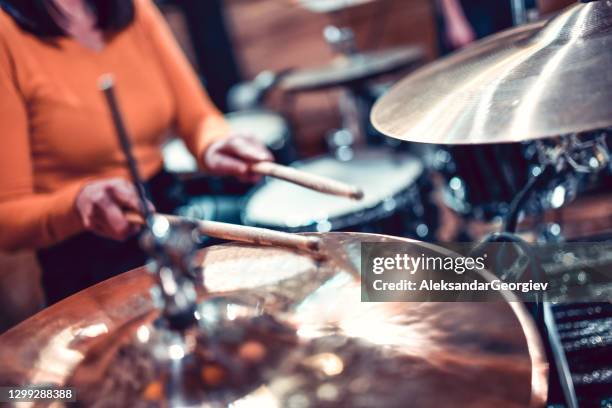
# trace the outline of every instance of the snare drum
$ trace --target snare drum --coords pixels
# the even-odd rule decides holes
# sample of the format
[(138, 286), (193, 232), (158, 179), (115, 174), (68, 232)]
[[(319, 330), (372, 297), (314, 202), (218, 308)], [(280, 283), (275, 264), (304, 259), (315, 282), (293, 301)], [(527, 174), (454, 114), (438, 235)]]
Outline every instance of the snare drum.
[(331, 154), (293, 165), (297, 168), (313, 174), (324, 176), (361, 187), (365, 194), (363, 200), (358, 201), (322, 194), (278, 179), (267, 179), (254, 189), (246, 199), (242, 214), (242, 220), (245, 225), (257, 226), (293, 232), (324, 231), (354, 231), (384, 233), (402, 236), (418, 236), (423, 239), (429, 236), (428, 207), (424, 193), (428, 184), (421, 161), (411, 155), (395, 152), (389, 149), (374, 149), (356, 150), (354, 157), (347, 161), (341, 161)]

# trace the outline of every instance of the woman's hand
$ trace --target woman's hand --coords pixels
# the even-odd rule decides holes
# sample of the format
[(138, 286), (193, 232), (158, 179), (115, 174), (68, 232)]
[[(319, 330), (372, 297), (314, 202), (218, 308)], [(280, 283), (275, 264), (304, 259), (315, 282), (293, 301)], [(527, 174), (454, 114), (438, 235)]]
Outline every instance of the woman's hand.
[(251, 173), (250, 166), (254, 163), (262, 161), (273, 161), (273, 157), (269, 150), (260, 142), (253, 138), (242, 136), (231, 136), (214, 142), (204, 153), (203, 162), (205, 169), (214, 175), (223, 176), (234, 176), (244, 181), (255, 182), (259, 180), (261, 176)]
[(87, 230), (104, 237), (120, 241), (124, 240), (138, 232), (140, 227), (130, 223), (126, 218), (125, 211), (131, 211), (140, 212), (139, 197), (133, 184), (121, 178), (112, 178), (91, 182), (84, 187), (76, 198), (75, 205), (84, 226)]

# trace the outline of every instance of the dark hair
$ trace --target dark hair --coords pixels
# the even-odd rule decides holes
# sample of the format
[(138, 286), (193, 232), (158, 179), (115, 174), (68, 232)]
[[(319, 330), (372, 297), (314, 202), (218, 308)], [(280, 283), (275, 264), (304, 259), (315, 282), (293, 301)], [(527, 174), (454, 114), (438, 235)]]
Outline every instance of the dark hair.
[[(38, 36), (45, 37), (54, 37), (66, 35), (64, 31), (56, 22), (50, 13), (60, 13), (52, 0), (0, 0), (0, 5), (15, 21), (21, 28)], [(84, 0), (91, 9), (97, 18), (97, 27), (103, 31), (108, 32), (116, 32), (121, 30), (130, 24), (134, 17), (134, 6), (132, 0)]]

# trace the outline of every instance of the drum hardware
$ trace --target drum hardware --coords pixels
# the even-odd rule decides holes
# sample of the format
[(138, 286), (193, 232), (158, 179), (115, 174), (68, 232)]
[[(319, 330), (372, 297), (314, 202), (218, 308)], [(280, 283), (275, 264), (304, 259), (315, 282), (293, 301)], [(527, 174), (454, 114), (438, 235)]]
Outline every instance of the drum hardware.
[[(406, 47), (397, 47), (362, 53), (356, 52), (337, 56), (331, 63), (315, 68), (296, 70), (286, 75), (278, 84), (280, 89), (290, 94), (295, 94), (299, 92), (310, 92), (340, 87), (341, 91), (339, 105), (342, 121), (342, 131), (351, 133), (352, 143), (359, 147), (365, 144), (368, 125), (367, 120), (369, 108), (365, 105), (369, 95), (367, 82), (372, 79), (412, 67), (419, 63), (425, 55), (422, 47), (408, 46)], [(346, 36), (338, 35), (339, 38), (345, 39)]]
[[(585, 140), (581, 140), (581, 135), (571, 135), (554, 140), (536, 142), (541, 165), (540, 171), (530, 179), (528, 183), (512, 202), (504, 226), (504, 231), (511, 233), (516, 232), (520, 212), (530, 197), (543, 191), (548, 192), (550, 184), (564, 178), (565, 175), (596, 173), (607, 167), (610, 162), (609, 152), (606, 139), (610, 134), (610, 130), (604, 130)], [(566, 202), (565, 189), (560, 190), (554, 189), (550, 198), (552, 206), (556, 209)], [(557, 191), (562, 191), (556, 196)]]
[(544, 302), (544, 319), (546, 326), (548, 329), (548, 338), (552, 354), (554, 358), (557, 369), (559, 381), (561, 386), (565, 401), (568, 405), (568, 408), (578, 408), (579, 406), (573, 382), (571, 378), (571, 373), (567, 359), (560, 339), (558, 334), (558, 330), (553, 315), (550, 302)]
[(235, 112), (256, 110), (261, 109), (267, 96), (270, 92), (284, 76), (292, 71), (292, 69), (287, 69), (276, 72), (265, 70), (256, 75), (252, 81), (243, 82), (233, 86), (228, 93), (228, 103), (230, 110)]
[[(182, 222), (178, 228), (172, 228), (165, 217), (153, 216), (148, 206), (145, 189), (134, 157), (132, 153), (131, 146), (114, 94), (114, 80), (109, 74), (101, 78), (99, 85), (106, 97), (122, 150), (126, 158), (131, 177), (137, 191), (143, 216), (138, 215), (145, 229), (141, 246), (150, 253), (155, 261), (153, 270), (157, 283), (152, 292), (154, 298), (162, 309), (162, 316), (157, 322), (158, 343), (152, 347), (151, 357), (159, 363), (171, 366), (173, 353), (184, 352), (185, 332), (196, 324), (196, 293), (192, 275), (194, 267), (192, 260), (196, 248), (192, 224)], [(171, 387), (170, 392), (173, 398), (191, 398), (185, 394), (188, 388), (175, 389)], [(173, 370), (167, 369), (180, 378), (185, 373), (177, 367)], [(98, 361), (94, 360), (93, 367), (98, 366)], [(173, 380), (168, 385), (177, 385)]]
[(346, 27), (340, 28), (333, 25), (329, 25), (324, 28), (323, 35), (324, 39), (332, 48), (335, 52), (341, 55), (349, 55), (357, 53), (357, 47), (353, 30)]
[[(206, 300), (198, 304), (195, 281), (199, 283), (206, 294), (205, 277), (198, 279), (197, 272), (203, 272), (195, 263), (197, 234), (202, 233), (227, 239), (238, 239), (262, 245), (270, 244), (294, 247), (313, 252), (320, 249), (320, 238), (311, 236), (300, 236), (248, 227), (205, 221), (193, 221), (173, 216), (153, 215), (148, 208), (144, 185), (140, 176), (114, 95), (112, 77), (106, 75), (100, 82), (100, 88), (106, 96), (118, 136), (137, 190), (144, 216), (136, 213), (128, 214), (128, 219), (145, 227), (140, 243), (154, 262), (150, 266), (157, 284), (152, 290), (154, 300), (162, 311), (160, 317), (152, 324), (142, 324), (140, 315), (134, 322), (139, 324), (135, 335), (141, 343), (132, 348), (121, 345), (122, 330), (100, 346), (98, 351), (86, 359), (86, 363), (75, 370), (71, 383), (91, 394), (97, 383), (86, 380), (101, 370), (106, 373), (110, 364), (109, 356), (121, 349), (118, 362), (145, 358), (153, 367), (154, 379), (144, 391), (145, 399), (161, 400), (163, 396), (171, 405), (190, 406), (214, 398), (207, 394), (207, 388), (215, 388), (220, 384), (206, 370), (207, 365), (216, 364), (214, 374), (228, 376), (235, 391), (253, 381), (240, 376), (260, 376), (255, 366), (265, 361), (270, 366), (262, 340), (243, 352), (233, 350), (236, 339), (227, 335), (227, 330), (257, 330), (262, 318), (275, 327), (283, 327), (270, 316), (260, 313), (251, 305), (227, 298)], [(237, 320), (228, 316), (228, 309), (247, 309), (246, 318)], [(248, 332), (238, 336), (245, 346), (249, 343)], [(290, 329), (286, 329), (287, 336), (293, 335)], [(236, 367), (240, 362), (247, 367)], [(291, 343), (290, 339), (283, 342)]]
[[(609, 336), (608, 321), (599, 321), (590, 316), (593, 310), (608, 308), (608, 318), (609, 314), (610, 285), (607, 281), (591, 277), (585, 271), (597, 266), (601, 272), (610, 262), (609, 250), (585, 245), (570, 252), (562, 251), (558, 254), (536, 254), (531, 252), (529, 264), (550, 282), (555, 295), (546, 294), (535, 303), (536, 309), (533, 315), (536, 320), (543, 323), (548, 343), (548, 347), (556, 372), (552, 378), (558, 383), (567, 407), (578, 407), (584, 404), (589, 406), (603, 404), (609, 396), (609, 392), (604, 391), (612, 381), (612, 370), (606, 362), (600, 359), (602, 354), (588, 354), (591, 348), (603, 353), (612, 345), (612, 337)], [(565, 139), (568, 145), (558, 150), (550, 146), (544, 149), (545, 156), (560, 159), (547, 163), (544, 172), (550, 173), (544, 178), (555, 179), (562, 172), (599, 170), (607, 165), (608, 155), (601, 137), (584, 143), (574, 137)], [(511, 231), (490, 235), (482, 245), (492, 242), (512, 242), (529, 249), (527, 244)], [(552, 223), (550, 230), (551, 239), (546, 239), (545, 243), (562, 242), (561, 227)], [(579, 286), (577, 303), (567, 303), (572, 301), (567, 293), (567, 285)], [(583, 319), (578, 325), (565, 323), (559, 327), (558, 322), (567, 319)], [(598, 307), (596, 303), (584, 303), (587, 296), (594, 301), (606, 301)], [(519, 276), (504, 276), (503, 279), (517, 280)], [(586, 156), (584, 147), (591, 147), (590, 154)], [(586, 313), (577, 313), (582, 309), (589, 307)], [(568, 309), (565, 315), (558, 310)], [(510, 217), (507, 226), (512, 226)], [(558, 260), (559, 255), (563, 257), (563, 261)], [(576, 330), (568, 332), (568, 328)], [(585, 165), (582, 160), (589, 164)]]
[(328, 149), (339, 161), (350, 161), (354, 156), (354, 152), (353, 148), (355, 141), (353, 133), (346, 129), (344, 128), (330, 131), (326, 137), (326, 141)]
[[(612, 65), (612, 54), (607, 51), (612, 25), (612, 5), (605, 0), (577, 4), (547, 22), (539, 22), (518, 27), (494, 35), (448, 57), (423, 67), (401, 81), (375, 104), (371, 117), (374, 126), (384, 134), (401, 140), (450, 145), (481, 145), (525, 142), (605, 128), (612, 125), (612, 100), (610, 76), (603, 74), (603, 67)], [(546, 185), (554, 177), (579, 174), (592, 166), (595, 171), (607, 158), (599, 142), (578, 149), (565, 158), (562, 174), (539, 163), (539, 167), (531, 169), (536, 179), (528, 182), (528, 187), (518, 194), (507, 213), (506, 230), (513, 232), (516, 228), (517, 213), (522, 210), (534, 191), (543, 187), (549, 203), (554, 207), (566, 201), (567, 185), (551, 190)], [(455, 188), (460, 193), (464, 187), (461, 178), (451, 180), (451, 189)], [(588, 156), (588, 160), (574, 159), (577, 151)], [(576, 181), (573, 176), (569, 181), (571, 190)], [(571, 136), (569, 141), (562, 149), (571, 148)], [(582, 106), (579, 113), (575, 106)]]
[[(368, 133), (368, 109), (364, 100), (368, 92), (365, 82), (373, 78), (399, 71), (415, 65), (423, 59), (424, 51), (419, 47), (398, 47), (378, 51), (359, 53), (357, 47), (353, 30), (347, 27), (339, 27), (331, 23), (324, 28), (323, 37), (327, 43), (338, 56), (329, 65), (313, 69), (295, 70), (278, 83), (282, 90), (291, 93), (313, 91), (335, 87), (342, 87), (338, 106), (342, 120), (342, 127), (328, 136), (328, 144), (336, 145), (334, 133), (350, 133), (351, 144), (346, 144), (347, 138), (343, 136), (343, 142), (335, 151), (341, 158), (350, 155), (351, 145), (359, 146), (365, 145)], [(362, 1), (327, 2), (303, 2), (311, 11), (333, 13), (345, 8), (368, 2), (373, 0), (360, 0)], [(325, 9), (320, 8), (326, 3)]]
[[(513, 243), (524, 249), (529, 245), (516, 234), (520, 214), (526, 203), (535, 195), (550, 191), (549, 186), (568, 174), (597, 172), (609, 165), (609, 155), (606, 142), (608, 131), (603, 131), (583, 141), (578, 134), (545, 141), (538, 141), (537, 146), (541, 164), (541, 170), (533, 176), (511, 204), (510, 209), (504, 221), (503, 232), (489, 235), (483, 241), (483, 245), (494, 242), (502, 243), (507, 242)], [(565, 201), (565, 197), (557, 198), (553, 197), (553, 206), (559, 208)], [(539, 262), (536, 257), (532, 255), (530, 263), (535, 265)], [(560, 231), (555, 231), (554, 238), (560, 240)], [(499, 267), (494, 270), (505, 270), (506, 268)]]
[(525, 0), (511, 0), (511, 5), (513, 24), (516, 26), (524, 24), (528, 21), (527, 15), (528, 17), (527, 9), (525, 4)]
[[(192, 262), (196, 247), (194, 232), (194, 225), (182, 221), (178, 227), (172, 227), (167, 219), (157, 215), (153, 216), (149, 210), (144, 187), (119, 110), (114, 94), (114, 82), (112, 77), (106, 75), (100, 82), (100, 88), (106, 96), (118, 137), (129, 168), (133, 183), (139, 193), (140, 204), (144, 215), (141, 220), (145, 228), (141, 243), (143, 249), (147, 250), (155, 261), (152, 268), (157, 284), (153, 289), (152, 294), (162, 310), (161, 316), (156, 323), (156, 330), (153, 343), (149, 345), (149, 357), (158, 365), (163, 366), (162, 372), (171, 373), (171, 377), (164, 388), (169, 395), (169, 399), (178, 402), (193, 401), (196, 397), (190, 394), (194, 391), (186, 380), (188, 368), (181, 359), (186, 353), (189, 344), (196, 340), (187, 332), (197, 324), (196, 315), (196, 293), (193, 275), (194, 266)], [(96, 367), (101, 363), (94, 359), (91, 367)], [(140, 326), (142, 330), (149, 330), (144, 326)], [(147, 340), (151, 337), (148, 331)], [(88, 371), (86, 366), (81, 370)]]
[[(240, 220), (241, 200), (234, 196), (220, 195), (203, 195), (189, 198), (184, 206), (180, 206), (176, 209), (175, 214), (189, 219), (206, 220), (211, 220), (234, 224), (239, 224)], [(203, 241), (207, 240), (203, 236)]]
[[(532, 315), (537, 322), (542, 324), (541, 332), (548, 338), (548, 351), (554, 363), (551, 381), (557, 383), (567, 407), (594, 406), (609, 397), (609, 385), (612, 381), (612, 371), (606, 361), (601, 359), (602, 354), (594, 353), (589, 354), (589, 350), (596, 350), (603, 354), (612, 344), (609, 327), (612, 321), (608, 302), (610, 289), (609, 282), (595, 279), (593, 284), (598, 290), (587, 288), (589, 277), (584, 271), (596, 266), (602, 272), (610, 263), (609, 251), (588, 245), (573, 248), (572, 252), (560, 251), (547, 251), (535, 253), (530, 246), (515, 234), (507, 233), (496, 233), (475, 248), (471, 255), (477, 255), (490, 242), (509, 243), (527, 259), (528, 263), (520, 262), (521, 256), (509, 258), (513, 259), (513, 265), (502, 267), (498, 264), (494, 270), (505, 271), (500, 276), (501, 280), (514, 282), (524, 279), (525, 265), (532, 272), (536, 272), (535, 278), (540, 279), (545, 276), (555, 295), (546, 294), (533, 303)], [(583, 286), (585, 290), (580, 289), (574, 294), (578, 297), (574, 304), (567, 293), (566, 285)], [(587, 296), (594, 302), (602, 301), (607, 303), (584, 303)], [(608, 308), (608, 315), (600, 313), (602, 308)], [(604, 253), (593, 254), (594, 250)], [(559, 260), (560, 255), (564, 261)]]
[[(545, 316), (547, 325), (549, 329), (550, 347), (555, 360), (562, 396), (567, 406), (577, 407), (586, 406), (606, 406), (606, 402), (610, 402), (610, 384), (612, 384), (612, 366), (608, 357), (612, 344), (610, 325), (612, 324), (612, 309), (610, 309), (609, 296), (603, 296), (590, 302), (581, 301), (577, 302), (567, 301), (562, 298), (545, 303)], [(580, 271), (579, 266), (575, 272)]]
[(193, 260), (197, 247), (197, 224), (187, 221), (171, 224), (167, 218), (159, 215), (152, 216), (151, 227), (146, 229), (141, 238), (141, 245), (147, 252), (153, 262), (148, 268), (156, 278), (157, 284), (152, 290), (154, 301), (162, 311), (163, 321), (170, 329), (181, 332), (196, 324), (195, 314), (196, 308), (196, 291), (195, 284), (197, 273), (197, 269)]

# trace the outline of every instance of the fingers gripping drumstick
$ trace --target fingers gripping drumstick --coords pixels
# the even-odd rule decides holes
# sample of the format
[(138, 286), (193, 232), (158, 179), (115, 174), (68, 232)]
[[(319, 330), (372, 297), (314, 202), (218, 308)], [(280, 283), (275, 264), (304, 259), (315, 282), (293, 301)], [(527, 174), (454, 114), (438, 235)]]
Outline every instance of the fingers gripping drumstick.
[[(259, 245), (266, 245), (279, 246), (309, 251), (319, 251), (321, 242), (319, 238), (311, 236), (305, 236), (266, 229), (212, 221), (195, 220), (172, 215), (157, 214), (156, 216), (162, 216), (168, 219), (169, 223), (177, 223), (183, 221), (187, 221), (195, 223), (200, 233), (204, 235), (216, 238), (251, 243)], [(144, 225), (145, 221), (141, 215), (136, 213), (131, 212), (126, 214), (129, 222), (136, 224)]]

